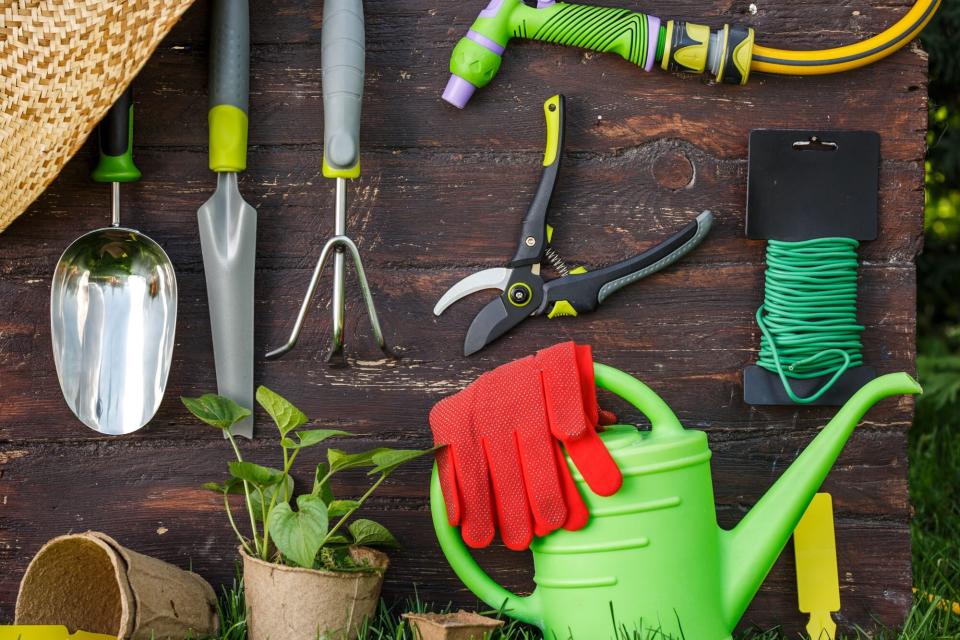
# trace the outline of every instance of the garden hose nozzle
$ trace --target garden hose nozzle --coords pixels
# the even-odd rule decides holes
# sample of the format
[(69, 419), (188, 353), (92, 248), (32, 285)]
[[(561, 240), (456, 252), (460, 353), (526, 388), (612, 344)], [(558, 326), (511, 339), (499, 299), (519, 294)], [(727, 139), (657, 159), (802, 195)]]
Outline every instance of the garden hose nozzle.
[(717, 81), (744, 84), (748, 78), (754, 38), (752, 29), (728, 25), (711, 32), (709, 27), (690, 23), (669, 21), (662, 25), (659, 18), (625, 9), (540, 0), (535, 8), (519, 0), (492, 0), (453, 50), (450, 66), (451, 76), (443, 95), (444, 99), (459, 108), (464, 107), (476, 89), (486, 86), (498, 72), (503, 52), (510, 39), (517, 37), (575, 46), (603, 52), (613, 52), (649, 72), (658, 61), (664, 69), (711, 73)]
[(779, 50), (755, 44), (754, 29), (744, 26), (726, 24), (716, 29), (680, 20), (662, 21), (658, 18), (626, 9), (544, 0), (538, 0), (534, 7), (522, 0), (491, 0), (453, 50), (450, 63), (451, 76), (442, 97), (458, 108), (463, 108), (476, 90), (489, 84), (499, 69), (506, 46), (512, 38), (531, 39), (617, 54), (649, 72), (657, 62), (664, 70), (695, 73), (710, 73), (717, 82), (745, 85), (751, 70), (787, 75), (812, 75), (838, 72), (859, 67), (887, 56), (903, 46), (916, 36), (933, 16), (941, 0), (920, 0), (895, 24), (880, 34), (856, 43), (831, 49), (808, 51)]

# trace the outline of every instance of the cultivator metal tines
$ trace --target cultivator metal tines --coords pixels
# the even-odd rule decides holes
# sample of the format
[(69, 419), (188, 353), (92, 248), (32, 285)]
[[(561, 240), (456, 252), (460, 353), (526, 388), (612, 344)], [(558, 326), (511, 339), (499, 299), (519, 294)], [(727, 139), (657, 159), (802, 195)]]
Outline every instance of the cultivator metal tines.
[(359, 130), (364, 77), (365, 42), (362, 0), (327, 0), (324, 4), (322, 35), (322, 58), (324, 114), (324, 135), (323, 176), (336, 179), (336, 212), (334, 234), (324, 245), (290, 336), (285, 345), (268, 353), (267, 358), (276, 358), (290, 351), (297, 342), (312, 298), (315, 292), (326, 261), (332, 254), (334, 263), (332, 303), (332, 344), (327, 360), (333, 364), (345, 365), (343, 354), (345, 252), (351, 255), (358, 277), (374, 335), (382, 351), (392, 357), (385, 342), (357, 246), (346, 234), (346, 179), (360, 177)]
[(290, 351), (297, 343), (311, 301), (316, 291), (325, 264), (332, 253), (334, 262), (334, 271), (332, 295), (332, 344), (327, 359), (333, 364), (345, 364), (343, 353), (343, 340), (345, 297), (344, 292), (345, 266), (345, 252), (349, 253), (352, 258), (368, 313), (372, 330), (381, 350), (389, 356), (393, 356), (385, 341), (357, 245), (346, 234), (346, 179), (337, 177), (336, 188), (336, 214), (334, 235), (329, 238), (324, 245), (310, 281), (290, 336), (285, 345), (268, 353), (266, 357), (270, 359), (279, 357)]

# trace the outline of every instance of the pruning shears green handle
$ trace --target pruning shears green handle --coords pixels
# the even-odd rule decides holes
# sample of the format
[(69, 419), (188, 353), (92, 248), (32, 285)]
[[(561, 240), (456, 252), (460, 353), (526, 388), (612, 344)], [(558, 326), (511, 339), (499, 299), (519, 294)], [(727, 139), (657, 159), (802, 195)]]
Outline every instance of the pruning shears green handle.
[[(545, 102), (544, 109), (547, 125), (547, 141), (541, 177), (534, 199), (524, 217), (516, 251), (506, 267), (483, 270), (463, 278), (443, 295), (434, 308), (435, 315), (439, 315), (449, 306), (463, 297), (485, 289), (500, 289), (501, 295), (482, 309), (473, 320), (465, 339), (464, 352), (469, 355), (481, 349), (530, 316), (545, 314), (549, 318), (572, 316), (593, 311), (616, 291), (674, 263), (698, 245), (708, 233), (712, 223), (712, 213), (705, 211), (670, 238), (641, 253), (611, 265), (592, 271), (579, 266), (571, 270), (552, 247), (552, 228), (547, 222), (549, 206), (557, 178), (564, 144), (565, 102), (563, 96), (555, 95)], [(541, 275), (541, 265), (545, 258), (561, 276), (546, 282)]]
[(697, 246), (710, 230), (712, 223), (712, 212), (704, 211), (681, 230), (666, 240), (641, 253), (617, 263), (597, 270), (569, 275), (544, 283), (544, 298), (536, 313), (546, 312), (548, 317), (567, 316), (593, 311), (611, 295), (622, 288), (671, 265)]
[(548, 210), (558, 175), (564, 140), (565, 116), (565, 98), (561, 95), (555, 95), (544, 102), (547, 136), (542, 173), (533, 201), (523, 219), (521, 233), (516, 252), (508, 267), (518, 267), (541, 262), (549, 243), (549, 235), (546, 220)]

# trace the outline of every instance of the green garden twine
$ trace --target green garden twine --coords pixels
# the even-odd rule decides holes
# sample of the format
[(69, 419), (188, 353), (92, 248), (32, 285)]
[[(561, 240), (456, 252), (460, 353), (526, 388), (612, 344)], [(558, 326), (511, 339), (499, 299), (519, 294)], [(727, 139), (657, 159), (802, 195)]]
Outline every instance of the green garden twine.
[[(761, 334), (758, 366), (778, 374), (786, 392), (793, 402), (803, 404), (814, 402), (827, 392), (848, 369), (862, 365), (861, 336), (864, 326), (857, 322), (857, 295), (858, 241), (852, 238), (833, 237), (794, 242), (770, 240), (767, 245), (764, 301), (755, 315)], [(833, 374), (812, 396), (798, 397), (790, 385), (789, 379), (809, 379)]]

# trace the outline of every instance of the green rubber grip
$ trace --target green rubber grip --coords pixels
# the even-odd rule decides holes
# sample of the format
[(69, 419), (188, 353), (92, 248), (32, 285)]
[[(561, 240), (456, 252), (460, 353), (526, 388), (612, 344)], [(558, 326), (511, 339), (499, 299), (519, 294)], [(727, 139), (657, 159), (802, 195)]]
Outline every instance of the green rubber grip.
[(245, 170), (248, 140), (249, 58), (250, 52), (248, 0), (215, 0), (213, 4), (211, 29), (210, 88), (208, 120), (209, 130), (209, 167), (216, 172), (239, 172)]
[(99, 147), (99, 157), (97, 165), (92, 173), (92, 180), (99, 182), (133, 182), (139, 180), (141, 173), (134, 163), (132, 152), (133, 126), (134, 117), (132, 88), (128, 87), (121, 95), (98, 125), (97, 132)]

